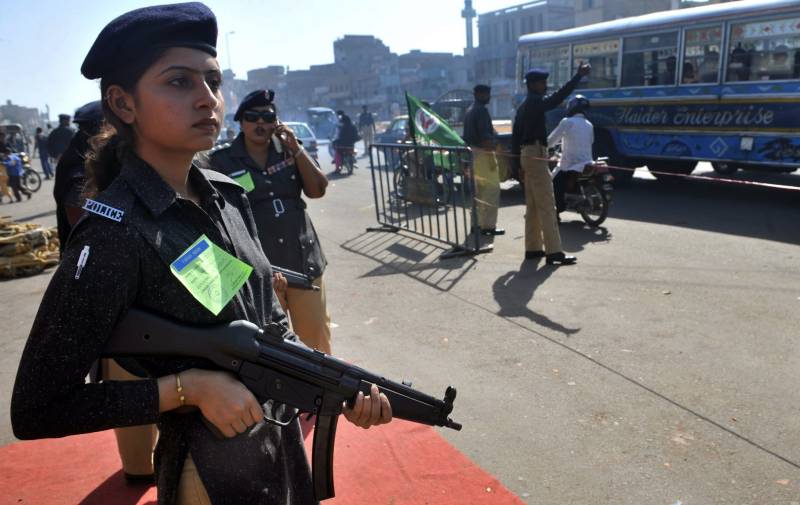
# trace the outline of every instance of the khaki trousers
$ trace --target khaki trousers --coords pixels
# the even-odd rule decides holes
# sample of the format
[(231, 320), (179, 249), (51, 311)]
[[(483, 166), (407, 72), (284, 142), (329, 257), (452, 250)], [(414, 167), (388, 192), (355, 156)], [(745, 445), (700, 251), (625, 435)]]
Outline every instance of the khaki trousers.
[(8, 186), (9, 177), (6, 175), (4, 170), (0, 175), (0, 203), (2, 203), (2, 196), (8, 196), (10, 202), (13, 202), (13, 198)]
[(562, 246), (558, 226), (553, 187), (547, 160), (548, 156), (546, 147), (538, 144), (525, 146), (521, 150), (521, 166), (524, 176), (524, 185), (526, 205), (525, 224), (525, 251), (544, 251), (548, 254), (562, 252)]
[[(145, 475), (154, 473), (153, 460), (153, 453), (158, 433), (155, 425), (143, 425), (130, 427), (114, 429), (121, 461), (124, 472), (136, 475)], [(142, 380), (141, 378), (131, 374), (124, 369), (111, 359), (101, 359), (101, 371), (103, 380), (123, 381), (134, 380)]]
[(482, 229), (492, 229), (496, 227), (500, 195), (498, 162), (494, 151), (473, 148), (473, 161), (475, 185), (475, 198), (478, 226)]
[(212, 505), (206, 489), (200, 477), (190, 453), (184, 462), (182, 473), (178, 485), (176, 505)]
[(299, 336), (301, 341), (309, 347), (318, 350), (327, 354), (331, 354), (331, 342), (330, 317), (327, 311), (325, 289), (322, 276), (313, 280), (314, 285), (321, 288), (317, 291), (288, 287), (285, 295), (288, 315), (291, 321), (293, 331)]

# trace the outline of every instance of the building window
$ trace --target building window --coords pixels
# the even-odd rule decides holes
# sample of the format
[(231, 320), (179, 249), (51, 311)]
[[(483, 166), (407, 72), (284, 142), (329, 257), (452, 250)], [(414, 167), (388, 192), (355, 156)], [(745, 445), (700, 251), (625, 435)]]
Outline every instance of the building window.
[(595, 3), (594, 0), (583, 0), (583, 8), (584, 10), (591, 9), (595, 7)]

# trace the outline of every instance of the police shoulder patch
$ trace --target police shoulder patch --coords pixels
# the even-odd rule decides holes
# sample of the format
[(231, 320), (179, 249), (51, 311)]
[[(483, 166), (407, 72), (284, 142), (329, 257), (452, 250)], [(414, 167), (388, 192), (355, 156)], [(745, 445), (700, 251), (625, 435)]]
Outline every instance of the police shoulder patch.
[(124, 215), (124, 211), (91, 199), (86, 199), (83, 209), (87, 211), (117, 222), (121, 222)]

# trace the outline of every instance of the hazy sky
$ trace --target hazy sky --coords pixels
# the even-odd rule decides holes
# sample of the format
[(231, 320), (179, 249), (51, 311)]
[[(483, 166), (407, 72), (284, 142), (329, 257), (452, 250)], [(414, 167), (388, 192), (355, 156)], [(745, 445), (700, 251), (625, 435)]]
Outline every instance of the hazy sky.
[[(228, 68), (229, 57), (236, 76), (245, 79), (247, 70), (272, 65), (288, 65), (292, 69), (304, 69), (313, 64), (333, 62), (333, 41), (345, 34), (374, 34), (398, 54), (412, 49), (449, 52), (461, 54), (465, 45), (465, 24), (460, 15), (463, 0), (294, 0), (206, 0), (206, 4), (216, 13), (219, 25), (218, 55), (222, 68)], [(110, 20), (129, 10), (162, 2), (134, 0), (0, 0), (0, 51), (3, 68), (0, 72), (0, 100), (44, 110), (49, 103), (51, 121), (61, 112), (72, 113), (77, 106), (99, 98), (98, 83), (86, 80), (79, 74), (80, 65), (99, 32)], [(513, 0), (473, 0), (474, 8), (481, 13), (520, 3)], [(230, 54), (226, 50), (225, 33), (235, 31), (229, 36)], [(477, 43), (477, 28), (474, 32)]]

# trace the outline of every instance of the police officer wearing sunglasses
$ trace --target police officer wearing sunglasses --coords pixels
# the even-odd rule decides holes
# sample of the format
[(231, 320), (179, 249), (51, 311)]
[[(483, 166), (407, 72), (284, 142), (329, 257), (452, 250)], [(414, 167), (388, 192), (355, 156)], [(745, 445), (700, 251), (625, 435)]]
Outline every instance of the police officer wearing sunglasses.
[(240, 122), (241, 132), (231, 144), (214, 149), (209, 156), (210, 167), (235, 179), (246, 191), (252, 207), (262, 247), (271, 264), (308, 275), (320, 289), (310, 290), (288, 287), (285, 298), (293, 329), (305, 344), (326, 353), (331, 353), (329, 321), (322, 275), (327, 262), (302, 197), (317, 198), (324, 196), (328, 182), (316, 163), (306, 151), (291, 129), (281, 123), (278, 119), (273, 90), (257, 90), (244, 97), (233, 119)]

